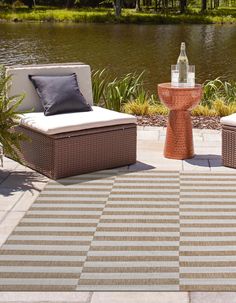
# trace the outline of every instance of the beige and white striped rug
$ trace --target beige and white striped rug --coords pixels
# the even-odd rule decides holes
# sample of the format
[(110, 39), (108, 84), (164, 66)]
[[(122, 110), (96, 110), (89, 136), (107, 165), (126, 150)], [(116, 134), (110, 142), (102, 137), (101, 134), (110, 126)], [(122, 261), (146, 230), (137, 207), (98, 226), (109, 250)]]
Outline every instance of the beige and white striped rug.
[(171, 291), (236, 290), (236, 174), (216, 173), (205, 173), (151, 170), (128, 173), (117, 170), (112, 170), (63, 179), (58, 182), (50, 181), (46, 187), (7, 240), (0, 250), (0, 290), (11, 291), (47, 291), (116, 290)]

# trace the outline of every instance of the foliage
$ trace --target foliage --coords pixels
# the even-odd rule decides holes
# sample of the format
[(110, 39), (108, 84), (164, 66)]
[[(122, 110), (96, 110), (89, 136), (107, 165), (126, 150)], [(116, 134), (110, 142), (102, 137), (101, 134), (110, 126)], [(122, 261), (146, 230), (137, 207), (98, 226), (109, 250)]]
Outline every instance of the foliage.
[(123, 104), (129, 100), (131, 100), (137, 98), (140, 89), (142, 85), (142, 77), (143, 73), (142, 73), (138, 75), (135, 73), (130, 73), (118, 79), (119, 78), (115, 78), (112, 82), (108, 83), (107, 88), (105, 92), (105, 97), (104, 101), (107, 108), (119, 111), (121, 111)]
[[(185, 14), (180, 14), (174, 11), (170, 13), (136, 12), (135, 10), (127, 9), (123, 9), (121, 17), (116, 17), (113, 9), (109, 8), (103, 8), (61, 9), (55, 9), (55, 7), (43, 7), (37, 6), (32, 10), (25, 8), (17, 7), (13, 10), (0, 10), (0, 19), (4, 20), (31, 21), (73, 22), (81, 22), (112, 23), (116, 23), (153, 24), (176, 24), (183, 23), (196, 24), (227, 23), (236, 23), (236, 9), (232, 10), (226, 15), (220, 15), (209, 13), (201, 14), (197, 11), (188, 12)], [(235, 11), (235, 13), (231, 13), (231, 11)]]
[(203, 105), (201, 104), (199, 105), (191, 111), (191, 114), (194, 116), (217, 116), (215, 111), (212, 109), (210, 109), (207, 105)]
[(203, 105), (201, 104), (196, 107), (192, 112), (192, 115), (197, 116), (219, 116), (221, 117), (229, 115), (236, 112), (236, 102), (232, 103), (227, 105), (223, 99), (217, 99), (213, 101), (210, 108), (208, 105)]
[(136, 100), (134, 101), (130, 101), (124, 105), (124, 110), (126, 113), (133, 114), (139, 116), (150, 115), (150, 107), (151, 107), (148, 101), (146, 101), (143, 103), (141, 103)]
[(167, 108), (163, 105), (161, 103), (151, 104), (149, 100), (147, 100), (143, 103), (141, 103), (137, 100), (133, 101), (131, 101), (124, 105), (124, 112), (138, 116), (143, 116), (162, 115), (167, 115), (169, 111), (168, 108)]
[(17, 109), (21, 103), (24, 97), (23, 95), (19, 96), (15, 96), (9, 97), (7, 95), (7, 91), (9, 88), (11, 76), (6, 76), (4, 68), (1, 65), (0, 70), (0, 144), (4, 147), (4, 152), (13, 158), (19, 161), (18, 154), (17, 152), (20, 150), (20, 142), (26, 139), (25, 136), (18, 132), (11, 131), (19, 124), (19, 113), (21, 113)]
[(19, 0), (15, 0), (17, 1), (13, 2), (12, 7), (15, 8), (23, 7), (24, 5), (25, 4), (21, 1)]
[(130, 101), (125, 104), (123, 108), (124, 112), (132, 114), (139, 116), (142, 115), (149, 116), (157, 114), (162, 115), (167, 115), (169, 111), (164, 105), (160, 103), (161, 102), (155, 98), (154, 95), (150, 95), (142, 89), (136, 99), (132, 101)]
[(112, 109), (117, 111), (121, 111), (124, 104), (129, 101), (137, 98), (143, 85), (142, 80), (143, 72), (139, 74), (133, 73), (129, 73), (119, 78), (112, 79), (107, 75), (107, 71), (105, 70), (100, 70), (92, 72), (92, 82), (94, 103), (100, 105), (104, 106), (109, 109)]
[(213, 80), (207, 80), (204, 84), (204, 93), (202, 103), (204, 105), (208, 105), (210, 108), (213, 101), (220, 98), (226, 100), (224, 101), (227, 105), (233, 102), (236, 102), (236, 82), (222, 81), (219, 76), (218, 78), (217, 78)]
[[(142, 78), (144, 72), (138, 75), (136, 73), (132, 74), (130, 73), (118, 79), (117, 78), (111, 81), (105, 69), (101, 70), (93, 71), (92, 76), (93, 96), (95, 104), (118, 111), (122, 111), (139, 116), (140, 115), (168, 115), (168, 110), (154, 95), (150, 95), (149, 92), (145, 91)], [(236, 83), (234, 82), (222, 81), (219, 77), (214, 80), (209, 80), (204, 83), (203, 88), (204, 93), (200, 104), (196, 108), (192, 110), (191, 114), (195, 116), (225, 116), (236, 112)]]
[(225, 101), (224, 100), (219, 98), (219, 99), (214, 100), (212, 108), (215, 110), (216, 114), (216, 115), (221, 117), (229, 115), (236, 112), (236, 102), (233, 102), (229, 104), (225, 103)]
[(92, 82), (93, 100), (94, 104), (97, 105), (102, 101), (99, 100), (104, 100), (105, 98), (105, 87), (107, 86), (108, 78), (106, 73), (106, 69), (104, 69), (102, 70), (92, 71)]

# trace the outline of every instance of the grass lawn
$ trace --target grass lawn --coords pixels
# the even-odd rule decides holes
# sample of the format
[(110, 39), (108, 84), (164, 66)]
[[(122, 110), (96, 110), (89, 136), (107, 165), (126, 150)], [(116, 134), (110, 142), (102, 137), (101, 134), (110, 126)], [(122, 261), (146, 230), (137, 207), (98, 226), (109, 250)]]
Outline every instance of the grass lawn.
[(24, 21), (69, 22), (83, 22), (106, 23), (121, 23), (148, 24), (146, 23), (155, 24), (177, 24), (181, 23), (198, 24), (202, 24), (227, 23), (236, 24), (236, 8), (221, 8), (217, 10), (208, 11), (206, 14), (202, 14), (196, 9), (191, 9), (187, 14), (180, 14), (176, 12), (172, 12), (167, 14), (150, 12), (136, 12), (135, 10), (127, 9), (123, 9), (121, 18), (115, 17), (113, 9), (75, 9), (71, 10), (54, 8), (40, 7), (30, 10), (26, 8), (6, 9), (0, 7), (0, 19), (8, 21)]

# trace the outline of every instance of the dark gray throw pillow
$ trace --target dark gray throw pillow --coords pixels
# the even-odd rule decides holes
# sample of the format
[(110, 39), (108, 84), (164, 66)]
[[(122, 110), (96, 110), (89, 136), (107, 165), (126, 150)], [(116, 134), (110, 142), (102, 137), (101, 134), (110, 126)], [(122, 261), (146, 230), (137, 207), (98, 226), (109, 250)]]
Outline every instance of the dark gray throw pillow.
[(68, 75), (53, 76), (37, 75), (29, 75), (29, 78), (32, 82), (39, 96), (41, 101), (44, 108), (44, 112), (45, 116), (53, 115), (58, 114), (64, 113), (79, 112), (91, 111), (92, 109), (90, 105), (86, 101), (79, 88), (76, 75), (75, 73)]

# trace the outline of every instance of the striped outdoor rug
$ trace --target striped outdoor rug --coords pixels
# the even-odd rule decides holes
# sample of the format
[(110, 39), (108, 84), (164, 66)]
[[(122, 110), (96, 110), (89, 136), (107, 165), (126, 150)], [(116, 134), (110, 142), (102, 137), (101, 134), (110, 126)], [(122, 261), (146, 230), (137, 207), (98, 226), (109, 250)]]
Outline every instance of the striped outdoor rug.
[(58, 182), (51, 180), (0, 250), (0, 290), (11, 291), (69, 291), (94, 290), (193, 291), (236, 290), (236, 174), (165, 171), (150, 170), (128, 173), (117, 170), (112, 170), (63, 179)]

